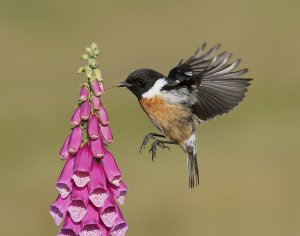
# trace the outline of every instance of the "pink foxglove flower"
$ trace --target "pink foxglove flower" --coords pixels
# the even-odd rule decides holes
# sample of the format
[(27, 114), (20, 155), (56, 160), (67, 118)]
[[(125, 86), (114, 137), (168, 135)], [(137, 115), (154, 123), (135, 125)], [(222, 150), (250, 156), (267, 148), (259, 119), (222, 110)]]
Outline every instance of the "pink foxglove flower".
[(111, 189), (111, 190), (113, 193), (115, 199), (122, 205), (125, 203), (125, 197), (127, 193), (127, 188), (123, 181), (120, 181), (119, 187), (112, 186)]
[(79, 100), (84, 101), (86, 101), (88, 99), (89, 95), (89, 90), (87, 86), (86, 85), (82, 85), (80, 92), (80, 95)]
[(80, 107), (79, 107), (75, 109), (70, 121), (72, 125), (73, 124), (74, 126), (78, 126), (81, 122), (80, 111)]
[(101, 125), (106, 126), (107, 126), (109, 122), (108, 120), (108, 116), (106, 110), (103, 106), (101, 106), (97, 113), (99, 118), (99, 120), (101, 124)]
[(68, 146), (70, 138), (70, 135), (69, 135), (64, 142), (64, 143), (60, 151), (60, 158), (63, 160), (65, 160), (69, 158), (70, 157), (70, 153), (68, 151)]
[(118, 187), (120, 186), (121, 177), (121, 173), (113, 156), (110, 152), (106, 150), (104, 154), (104, 158), (102, 160), (103, 167), (108, 181), (115, 186)]
[(128, 228), (127, 224), (123, 217), (123, 216), (119, 207), (117, 207), (118, 217), (115, 222), (113, 227), (111, 231), (111, 236), (125, 236), (125, 234)]
[(90, 138), (94, 140), (94, 139), (98, 139), (100, 136), (100, 129), (99, 125), (98, 120), (95, 114), (91, 116), (88, 122), (88, 134)]
[(103, 140), (105, 144), (109, 144), (113, 142), (113, 137), (112, 132), (109, 125), (103, 126), (104, 125), (100, 125), (100, 129), (103, 139)]
[(88, 205), (88, 212), (86, 216), (83, 219), (81, 224), (82, 226), (81, 233), (80, 231), (79, 236), (98, 236), (103, 235), (99, 226), (100, 218), (99, 213), (97, 208), (91, 205)]
[(81, 221), (83, 219), (87, 212), (88, 198), (88, 189), (86, 188), (79, 188), (75, 186), (74, 186), (71, 197), (71, 202), (68, 207), (68, 211), (70, 215), (72, 220), (77, 223)]
[(68, 197), (72, 190), (73, 185), (71, 181), (71, 180), (73, 173), (75, 158), (70, 158), (66, 163), (64, 167), (58, 180), (57, 179), (56, 187), (59, 192), (61, 197), (64, 199), (64, 198)]
[(98, 81), (96, 80), (95, 80), (91, 82), (91, 85), (92, 91), (95, 96), (99, 96), (102, 95), (100, 90), (100, 86)]
[(75, 160), (73, 176), (72, 177), (76, 186), (81, 187), (83, 187), (87, 185), (87, 184), (90, 180), (90, 171), (92, 166), (92, 162), (93, 160), (91, 151), (89, 146), (86, 142), (83, 147), (77, 152)]
[(90, 101), (86, 101), (81, 104), (80, 112), (80, 116), (82, 120), (88, 120), (91, 112), (91, 106), (89, 102)]
[(94, 206), (99, 207), (97, 208), (102, 207), (105, 201), (109, 196), (109, 192), (107, 190), (106, 177), (104, 173), (104, 171), (97, 162), (98, 161), (94, 160), (92, 165), (91, 174), (91, 180), (89, 184), (88, 183), (89, 197), (90, 201), (92, 202)]
[[(71, 133), (64, 142), (59, 154), (61, 159), (66, 161), (65, 165), (57, 181), (56, 185), (59, 195), (54, 203), (50, 205), (50, 214), (54, 217), (55, 224), (59, 225), (64, 220), (63, 226), (58, 235), (61, 236), (124, 236), (128, 227), (116, 202), (124, 204), (127, 188), (122, 179), (121, 173), (112, 154), (107, 150), (105, 145), (110, 144), (113, 139), (112, 133), (109, 124), (107, 113), (101, 102), (101, 96), (105, 91), (100, 71), (97, 64), (93, 64), (88, 71), (88, 84), (83, 85), (81, 89), (79, 103), (72, 116), (71, 123), (74, 126)], [(98, 53), (94, 43), (88, 50), (89, 52), (83, 58), (94, 60)], [(96, 75), (97, 79), (91, 79), (91, 75)], [(101, 81), (97, 80), (101, 77)], [(80, 72), (85, 71), (81, 69)]]
[(67, 207), (69, 206), (70, 202), (70, 197), (64, 199), (60, 196), (58, 196), (56, 200), (50, 207), (50, 213), (54, 219), (56, 225), (58, 225), (61, 223), (65, 216), (67, 211)]
[(63, 227), (60, 231), (58, 235), (59, 236), (77, 236), (80, 231), (81, 227), (81, 224), (79, 223), (74, 222), (68, 214), (65, 219)]
[(102, 158), (104, 155), (104, 144), (102, 139), (100, 138), (95, 140), (90, 140), (90, 145), (93, 156), (97, 158)]
[(118, 217), (117, 205), (116, 204), (113, 200), (114, 199), (108, 198), (105, 202), (103, 206), (100, 210), (100, 216), (105, 226), (110, 228), (114, 225), (115, 221)]
[(68, 143), (68, 152), (71, 154), (73, 154), (77, 152), (80, 147), (80, 145), (82, 141), (82, 131), (81, 127), (74, 127), (70, 136), (70, 139)]
[(91, 98), (92, 102), (92, 105), (93, 109), (98, 110), (102, 109), (101, 108), (101, 103), (100, 98), (94, 95), (93, 94)]

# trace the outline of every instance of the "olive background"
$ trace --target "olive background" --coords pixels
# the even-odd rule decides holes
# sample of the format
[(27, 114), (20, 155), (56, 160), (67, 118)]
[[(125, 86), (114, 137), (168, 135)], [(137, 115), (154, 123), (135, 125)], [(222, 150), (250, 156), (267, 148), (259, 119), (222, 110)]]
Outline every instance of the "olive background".
[(1, 184), (0, 207), (0, 235), (49, 236), (57, 234), (58, 230), (48, 212), (49, 205), (56, 197), (55, 182), (63, 165), (57, 154), (70, 129), (69, 119), (79, 94), (79, 85), (85, 79), (75, 73), (82, 62), (79, 58), (84, 52), (84, 48), (94, 41), (98, 44), (102, 52), (99, 60), (107, 87), (124, 80), (131, 71), (144, 67), (152, 68), (165, 74), (183, 58), (189, 57), (199, 45), (206, 41), (210, 47), (220, 42), (223, 50), (230, 50), (234, 55), (233, 59), (242, 58), (241, 68), (246, 67), (250, 69), (248, 76), (254, 79), (244, 102), (231, 113), (197, 127), (200, 186), (191, 191), (188, 186), (185, 156), (176, 145), (169, 150), (159, 150), (157, 158), (153, 164), (147, 149), (140, 156), (138, 149), (145, 134), (156, 130), (141, 109), (133, 95), (125, 89), (115, 89), (107, 92), (103, 100), (108, 111), (115, 141), (109, 148), (115, 156), (129, 190), (125, 204), (122, 208), (129, 225), (127, 235), (134, 236), (166, 235), (245, 236), (265, 236), (300, 235), (300, 187), (299, 108), (300, 62), (300, 2), (293, 0), (212, 1), (204, 0), (170, 1), (145, 1), (129, 0), (125, 1), (27, 0), (0, 0), (0, 62), (1, 72), (0, 101), (1, 105), (0, 128)]

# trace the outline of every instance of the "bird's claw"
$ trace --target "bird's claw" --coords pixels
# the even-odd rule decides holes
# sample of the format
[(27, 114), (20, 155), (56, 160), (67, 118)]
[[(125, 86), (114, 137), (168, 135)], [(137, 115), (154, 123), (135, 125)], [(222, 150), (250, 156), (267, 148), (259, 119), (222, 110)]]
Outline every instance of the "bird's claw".
[(149, 151), (149, 154), (151, 151), (152, 155), (152, 161), (154, 161), (154, 159), (156, 156), (156, 154), (157, 146), (161, 147), (161, 148), (170, 150), (171, 149), (162, 142), (158, 140), (157, 140), (153, 142)]
[(152, 134), (149, 134), (145, 135), (144, 139), (140, 147), (139, 151), (141, 154), (142, 148), (143, 150), (146, 146), (148, 142), (152, 137), (153, 139), (153, 135)]

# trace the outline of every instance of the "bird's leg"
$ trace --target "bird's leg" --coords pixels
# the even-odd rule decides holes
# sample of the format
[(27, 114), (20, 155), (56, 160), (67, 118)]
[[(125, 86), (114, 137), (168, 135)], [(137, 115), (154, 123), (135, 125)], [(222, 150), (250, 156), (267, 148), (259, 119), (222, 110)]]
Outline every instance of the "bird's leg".
[(167, 138), (163, 135), (154, 133), (150, 133), (146, 135), (145, 136), (141, 146), (140, 147), (140, 154), (143, 148), (144, 149), (150, 139), (152, 139), (157, 140), (156, 136), (157, 137)]
[(152, 144), (150, 149), (149, 152), (149, 153), (152, 152), (152, 161), (154, 161), (154, 159), (156, 156), (156, 150), (157, 146), (158, 146), (164, 149), (166, 148), (170, 150), (170, 148), (164, 144), (176, 144), (176, 142), (171, 141), (167, 141), (155, 140)]

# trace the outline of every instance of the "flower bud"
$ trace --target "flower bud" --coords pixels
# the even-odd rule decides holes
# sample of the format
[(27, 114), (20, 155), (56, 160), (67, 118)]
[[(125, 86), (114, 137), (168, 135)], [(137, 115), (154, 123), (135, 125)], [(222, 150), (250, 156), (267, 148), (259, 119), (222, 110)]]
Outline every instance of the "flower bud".
[(74, 170), (72, 178), (73, 179), (76, 186), (80, 187), (84, 187), (90, 180), (90, 172), (92, 164), (93, 158), (92, 159), (92, 154), (89, 147), (87, 143), (85, 143), (83, 147), (77, 152), (75, 159)]
[(95, 110), (100, 110), (101, 108), (101, 103), (100, 98), (94, 95), (93, 94), (91, 98), (93, 107)]
[(80, 108), (79, 107), (75, 109), (70, 121), (71, 123), (72, 124), (76, 126), (78, 126), (81, 122), (80, 112)]
[(89, 95), (89, 90), (86, 85), (82, 85), (80, 92), (80, 95), (79, 100), (84, 101), (86, 101), (88, 99)]
[(70, 139), (68, 145), (68, 152), (71, 154), (73, 154), (77, 152), (80, 147), (82, 139), (82, 129), (79, 127), (74, 127), (70, 136)]
[(103, 159), (102, 160), (102, 164), (107, 178), (109, 182), (115, 186), (120, 186), (121, 177), (121, 173), (117, 165), (113, 156), (109, 151), (105, 150)]
[(102, 139), (98, 138), (100, 139), (90, 140), (90, 145), (91, 151), (94, 157), (98, 158), (102, 158), (104, 155), (104, 145)]
[(101, 134), (103, 138), (103, 140), (105, 144), (109, 144), (113, 142), (113, 137), (112, 132), (109, 125), (106, 126), (100, 125), (100, 128)]
[(90, 118), (88, 124), (88, 133), (89, 137), (93, 140), (98, 139), (100, 136), (100, 129), (97, 117), (93, 114)]
[(91, 107), (89, 101), (85, 101), (85, 102), (81, 104), (80, 111), (80, 116), (82, 120), (88, 120), (91, 112)]
[(98, 116), (99, 118), (99, 122), (102, 124), (100, 125), (107, 126), (109, 122), (108, 120), (108, 116), (106, 110), (102, 105), (100, 109), (100, 110), (97, 111)]
[(56, 187), (60, 194), (61, 198), (63, 198), (63, 199), (69, 196), (69, 195), (72, 190), (72, 185), (73, 187), (71, 180), (73, 172), (75, 158), (70, 158), (66, 163), (56, 183)]
[(70, 153), (68, 151), (68, 146), (70, 138), (70, 135), (69, 135), (64, 142), (63, 146), (62, 146), (59, 154), (61, 159), (64, 160), (68, 159), (70, 157)]
[(93, 94), (96, 96), (100, 96), (101, 94), (100, 85), (99, 87), (99, 82), (96, 80), (95, 80), (91, 82), (91, 86)]

